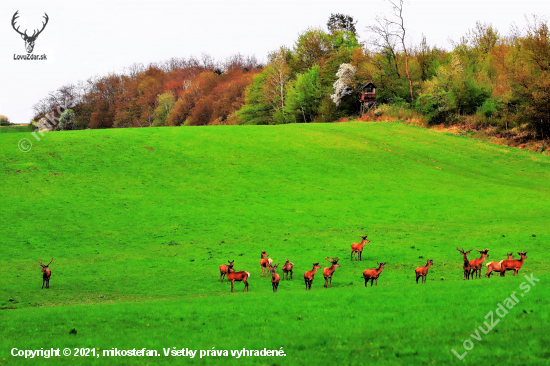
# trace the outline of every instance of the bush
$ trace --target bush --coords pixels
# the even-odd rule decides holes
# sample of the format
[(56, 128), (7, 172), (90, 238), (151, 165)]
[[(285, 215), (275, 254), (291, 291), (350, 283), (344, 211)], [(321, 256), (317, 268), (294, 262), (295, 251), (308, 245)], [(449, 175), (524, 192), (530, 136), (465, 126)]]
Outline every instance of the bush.
[(1, 115), (0, 116), (0, 126), (8, 126), (13, 124), (10, 122), (8, 117)]
[(56, 128), (57, 131), (72, 130), (76, 129), (75, 128), (75, 114), (73, 110), (69, 109), (67, 109), (62, 113), (60, 117), (59, 122)]
[(477, 113), (486, 117), (486, 118), (490, 118), (498, 112), (498, 105), (496, 101), (492, 99), (488, 99), (477, 109)]

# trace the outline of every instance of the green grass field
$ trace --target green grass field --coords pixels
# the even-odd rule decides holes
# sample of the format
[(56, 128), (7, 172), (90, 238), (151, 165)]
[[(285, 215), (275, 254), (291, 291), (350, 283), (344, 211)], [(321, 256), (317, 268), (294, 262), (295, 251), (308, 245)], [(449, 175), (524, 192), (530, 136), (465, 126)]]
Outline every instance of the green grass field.
[[(550, 157), (397, 123), (350, 123), (330, 124), (121, 129), (51, 132), (38, 141), (24, 133), (0, 135), (1, 180), (0, 289), (0, 364), (92, 364), (173, 364), (310, 365), (318, 363), (345, 365), (482, 364), (550, 365), (549, 322)], [(505, 259), (506, 252), (528, 251), (520, 276), (463, 281), (462, 260), (456, 246), (469, 250), (490, 249), (488, 261)], [(162, 357), (61, 357), (27, 359), (10, 355), (12, 348), (24, 349), (57, 348), (134, 349), (155, 349)], [(163, 348), (201, 350), (284, 349), (285, 357), (196, 357), (191, 360), (163, 355)], [(261, 277), (260, 253), (263, 249), (281, 266), (286, 256), (295, 264), (293, 281), (281, 281), (278, 294), (272, 293), (270, 279)], [(321, 270), (317, 273), (310, 293), (304, 290), (303, 274), (315, 261), (328, 268), (325, 256), (341, 258), (330, 289), (324, 289)], [(488, 334), (476, 340), (470, 336), (514, 290), (519, 301)], [(235, 269), (250, 271), (249, 293), (242, 293), (243, 283), (235, 283), (236, 294), (230, 294), (230, 282), (219, 283), (219, 265), (235, 259)], [(387, 262), (376, 287), (364, 288), (363, 269), (377, 267), (376, 262)], [(350, 261), (350, 244), (369, 234), (361, 262)], [(415, 284), (414, 268), (425, 265), (427, 259), (434, 259), (426, 285)], [(43, 291), (39, 259), (52, 259), (50, 289)], [(519, 288), (527, 273), (541, 280), (527, 292)], [(34, 143), (30, 152), (20, 152), (17, 141), (25, 136)], [(464, 354), (463, 342), (469, 339), (474, 346), (461, 361), (451, 351)]]
[(17, 125), (15, 126), (4, 126), (0, 127), (0, 133), (9, 133), (26, 132), (30, 133), (31, 131), (28, 125)]

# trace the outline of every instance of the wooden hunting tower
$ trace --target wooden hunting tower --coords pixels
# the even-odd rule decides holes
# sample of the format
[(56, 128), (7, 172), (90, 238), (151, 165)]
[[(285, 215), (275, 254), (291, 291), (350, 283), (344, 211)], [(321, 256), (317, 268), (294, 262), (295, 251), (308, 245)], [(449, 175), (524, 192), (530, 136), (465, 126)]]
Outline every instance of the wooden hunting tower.
[(362, 86), (361, 103), (361, 112), (360, 110), (361, 115), (366, 111), (364, 110), (368, 110), (372, 108), (376, 108), (376, 87), (374, 83), (370, 82)]

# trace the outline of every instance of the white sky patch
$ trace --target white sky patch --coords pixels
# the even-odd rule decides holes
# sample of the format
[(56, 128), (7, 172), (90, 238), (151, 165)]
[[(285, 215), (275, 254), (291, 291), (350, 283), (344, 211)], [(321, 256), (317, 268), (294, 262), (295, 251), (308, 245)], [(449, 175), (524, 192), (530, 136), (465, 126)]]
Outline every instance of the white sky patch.
[[(65, 84), (112, 72), (119, 72), (132, 64), (164, 61), (174, 57), (199, 56), (206, 52), (219, 61), (235, 53), (255, 56), (265, 62), (268, 53), (282, 45), (292, 46), (299, 33), (311, 26), (326, 29), (326, 23), (331, 13), (349, 14), (358, 22), (356, 26), (361, 40), (368, 38), (365, 28), (379, 13), (389, 13), (389, 5), (383, 0), (348, 1), (344, 0), (324, 1), (320, 0), (192, 1), (131, 1), (117, 0), (84, 2), (68, 1), (28, 1), (2, 0), (0, 7), (0, 114), (7, 115), (14, 123), (28, 123), (32, 117), (32, 106), (50, 92)], [(450, 49), (449, 39), (458, 40), (479, 21), (491, 23), (503, 34), (507, 34), (513, 22), (522, 28), (525, 24), (524, 15), (534, 14), (545, 17), (550, 16), (550, 0), (503, 1), (499, 0), (409, 0), (405, 6), (405, 19), (409, 34), (409, 43), (419, 44), (422, 34), (426, 35), (428, 44)], [(37, 39), (33, 55), (47, 54), (47, 61), (14, 60), (14, 55), (26, 55), (24, 42), (11, 26), (11, 19), (18, 9), (20, 17), (17, 21), (21, 31), (41, 28), (45, 11), (49, 17), (49, 23)]]

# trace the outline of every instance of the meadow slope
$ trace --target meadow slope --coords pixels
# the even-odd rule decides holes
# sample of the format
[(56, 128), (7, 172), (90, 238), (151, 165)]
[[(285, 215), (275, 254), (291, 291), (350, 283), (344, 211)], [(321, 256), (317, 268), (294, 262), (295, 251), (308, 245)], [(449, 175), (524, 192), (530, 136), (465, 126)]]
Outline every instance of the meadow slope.
[[(278, 126), (233, 126), (91, 130), (48, 133), (40, 142), (26, 133), (0, 134), (2, 229), (0, 235), (0, 364), (169, 364), (175, 357), (58, 358), (28, 360), (10, 355), (12, 347), (23, 349), (93, 347), (103, 349), (161, 348), (222, 349), (284, 349), (286, 357), (204, 358), (185, 362), (210, 365), (234, 362), (247, 365), (310, 365), (314, 363), (402, 365), (421, 364), (540, 364), (549, 364), (549, 321), (550, 157), (402, 124), (401, 123), (355, 123), (301, 124)], [(490, 249), (488, 260), (504, 260), (506, 252), (528, 251), (520, 276), (462, 281), (462, 256), (454, 248)], [(465, 351), (462, 345), (493, 310), (526, 280), (523, 275), (532, 273), (540, 280), (507, 315), (460, 361), (450, 350)], [(269, 279), (261, 277), (259, 262), (262, 249), (281, 264), (287, 256), (295, 265), (294, 280), (281, 282), (277, 295), (272, 293)], [(316, 261), (327, 267), (326, 256), (341, 258), (330, 289), (324, 289), (322, 273), (316, 274), (311, 293), (304, 290), (303, 274)], [(250, 292), (242, 294), (243, 283), (236, 283), (236, 293), (231, 295), (229, 282), (219, 283), (219, 265), (235, 259), (235, 269), (250, 271)], [(363, 288), (362, 270), (376, 267), (376, 262), (388, 262), (375, 288)], [(362, 262), (350, 261), (350, 244), (369, 234)], [(39, 260), (53, 258), (50, 289), (43, 291)], [(414, 268), (425, 265), (427, 259), (434, 259), (426, 285), (415, 285)], [(16, 144), (25, 135), (34, 143), (30, 152), (22, 153)]]

